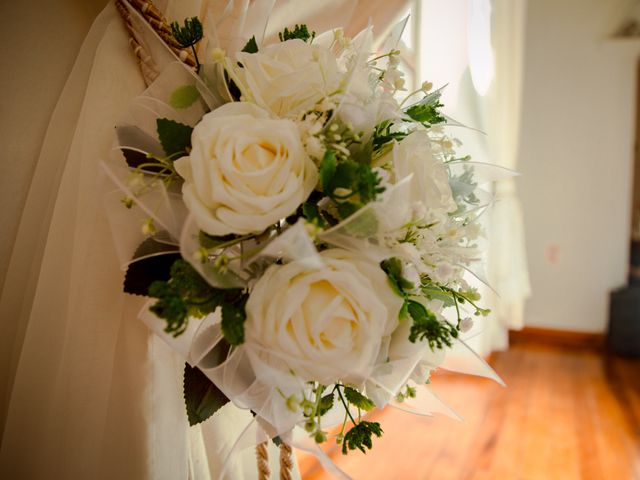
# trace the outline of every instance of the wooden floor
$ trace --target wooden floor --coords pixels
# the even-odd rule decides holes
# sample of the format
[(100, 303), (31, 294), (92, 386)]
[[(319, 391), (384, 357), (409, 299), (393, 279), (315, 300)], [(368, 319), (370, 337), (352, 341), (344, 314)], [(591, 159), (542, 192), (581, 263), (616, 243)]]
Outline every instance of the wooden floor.
[[(430, 418), (419, 417), (389, 408), (376, 415), (386, 433), (374, 442), (374, 449), (366, 455), (356, 451), (344, 457), (336, 448), (328, 450), (335, 462), (357, 480), (419, 479), (450, 480), (482, 479), (571, 480), (640, 480), (640, 361), (610, 357), (592, 348), (571, 348), (527, 341), (515, 343), (510, 350), (492, 355), (491, 363), (508, 385), (505, 389), (490, 381), (461, 375), (441, 374), (434, 377), (433, 385), (439, 396), (466, 419), (462, 423), (441, 416)], [(303, 478), (307, 480), (330, 479), (312, 457), (300, 456), (299, 463)]]

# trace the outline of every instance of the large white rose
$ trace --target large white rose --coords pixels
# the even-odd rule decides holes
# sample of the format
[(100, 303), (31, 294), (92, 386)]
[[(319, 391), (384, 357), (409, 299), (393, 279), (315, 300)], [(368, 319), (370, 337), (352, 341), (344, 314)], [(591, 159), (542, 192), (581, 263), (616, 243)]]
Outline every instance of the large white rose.
[(293, 213), (312, 191), (317, 181), (317, 168), (304, 149), (295, 123), (288, 120), (270, 118), (266, 111), (250, 103), (237, 102), (227, 104), (207, 114), (195, 127), (192, 134), (192, 149), (189, 155), (175, 162), (176, 171), (185, 179), (182, 191), (184, 200), (200, 229), (212, 235), (241, 234), (260, 232), (284, 217)]
[(235, 79), (239, 85), (244, 99), (255, 103), (281, 117), (293, 116), (313, 108), (315, 104), (323, 98), (334, 93), (339, 88), (342, 75), (339, 70), (336, 59), (332, 52), (324, 46), (306, 43), (298, 38), (263, 47), (258, 53), (239, 52), (236, 57), (241, 66), (233, 66)]
[(319, 381), (325, 385), (339, 381), (358, 384), (367, 378), (377, 361), (381, 348), (398, 324), (398, 316), (403, 300), (392, 291), (386, 275), (376, 263), (345, 250), (332, 249), (321, 252), (321, 256), (326, 265), (320, 269), (313, 269), (300, 262), (293, 262), (283, 265), (272, 265), (255, 285), (246, 306), (247, 319), (245, 325), (246, 338), (245, 347), (252, 350), (254, 361), (259, 361), (286, 372), (294, 372), (297, 377), (305, 381)]
[(413, 173), (411, 189), (411, 202), (422, 202), (431, 213), (449, 213), (455, 211), (457, 207), (452, 194), (447, 170), (442, 161), (433, 154), (429, 137), (426, 131), (419, 130), (412, 133), (395, 145), (392, 153), (395, 176), (398, 181)]

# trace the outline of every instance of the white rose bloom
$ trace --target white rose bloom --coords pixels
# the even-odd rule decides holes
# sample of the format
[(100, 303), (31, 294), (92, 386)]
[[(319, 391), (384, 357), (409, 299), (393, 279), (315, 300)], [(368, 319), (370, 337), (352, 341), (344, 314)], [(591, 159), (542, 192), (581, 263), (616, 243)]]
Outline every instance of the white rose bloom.
[(433, 212), (449, 213), (455, 211), (457, 207), (452, 194), (447, 170), (442, 161), (432, 154), (431, 143), (427, 132), (419, 130), (412, 133), (393, 147), (393, 163), (397, 182), (409, 175), (413, 174), (411, 190), (411, 202), (423, 202), (426, 208)]
[(205, 115), (192, 132), (192, 149), (189, 155), (175, 162), (176, 171), (185, 179), (182, 191), (185, 204), (193, 215), (199, 228), (212, 235), (247, 234), (262, 231), (279, 220), (294, 212), (313, 190), (317, 181), (317, 169), (305, 151), (300, 139), (296, 124), (288, 120), (270, 118), (267, 112), (249, 103), (236, 102), (225, 105)]
[(309, 110), (324, 97), (334, 93), (339, 87), (343, 75), (339, 70), (335, 55), (327, 48), (319, 45), (306, 43), (298, 38), (266, 46), (256, 53), (239, 52), (236, 57), (243, 67), (232, 65), (234, 76), (245, 100), (253, 102), (281, 117), (294, 116)]
[(251, 349), (253, 361), (260, 361), (282, 371), (292, 371), (303, 381), (318, 381), (326, 385), (340, 381), (347, 383), (359, 384), (369, 375), (375, 364), (381, 348), (398, 324), (398, 316), (403, 300), (392, 291), (386, 275), (378, 264), (346, 250), (332, 249), (320, 253), (326, 267), (312, 270), (302, 262), (294, 262), (283, 265), (272, 265), (257, 282), (246, 305), (247, 319), (245, 324), (246, 340), (243, 348)]

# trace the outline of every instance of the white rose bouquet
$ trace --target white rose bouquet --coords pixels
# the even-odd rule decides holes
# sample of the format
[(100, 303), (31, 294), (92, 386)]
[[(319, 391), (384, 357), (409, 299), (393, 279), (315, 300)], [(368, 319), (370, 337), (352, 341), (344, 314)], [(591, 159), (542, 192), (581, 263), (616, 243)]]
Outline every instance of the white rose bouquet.
[(304, 25), (282, 31), (279, 42), (265, 45), (254, 36), (225, 43), (216, 39), (215, 25), (194, 18), (173, 27), (176, 40), (192, 47), (200, 55), (195, 73), (182, 63), (170, 63), (131, 107), (128, 118), (117, 128), (117, 148), (104, 169), (119, 187), (105, 198), (119, 253), (127, 269), (125, 292), (152, 297), (140, 317), (186, 359), (185, 392), (189, 422), (201, 423), (228, 401), (254, 412), (258, 437), (305, 447), (297, 432), (317, 443), (329, 441), (327, 427), (339, 425), (331, 439), (341, 444), (343, 453), (356, 449), (364, 452), (382, 432), (381, 424), (364, 419), (367, 411), (390, 404), (425, 415), (435, 408), (427, 386), (431, 371), (444, 363), (446, 350), (461, 344), (460, 333), (470, 329), (470, 314), (485, 316), (489, 311), (478, 306), (479, 293), (464, 280), (480, 259), (477, 239), (482, 234), (477, 218), (489, 202), (478, 184), (490, 178), (488, 165), (482, 165), (483, 176), (477, 175), (478, 165), (455, 153), (456, 139), (449, 135), (438, 91), (429, 84), (406, 94), (396, 48), (374, 54), (371, 28), (350, 40), (338, 29), (317, 36)]

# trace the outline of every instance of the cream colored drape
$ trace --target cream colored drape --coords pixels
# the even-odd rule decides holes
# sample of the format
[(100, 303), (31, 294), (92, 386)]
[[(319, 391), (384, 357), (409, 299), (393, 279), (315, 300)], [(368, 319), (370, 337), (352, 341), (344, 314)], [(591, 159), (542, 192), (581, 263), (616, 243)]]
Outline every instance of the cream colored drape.
[[(216, 479), (232, 442), (252, 416), (230, 405), (200, 427), (187, 427), (181, 391), (182, 361), (151, 335), (136, 317), (142, 300), (122, 294), (123, 273), (119, 269), (102, 203), (102, 181), (98, 164), (112, 143), (113, 128), (132, 98), (145, 89), (137, 65), (130, 52), (124, 28), (112, 5), (108, 5), (95, 21), (83, 45), (52, 116), (33, 177), (10, 258), (0, 301), (0, 378), (2, 389), (0, 419), (4, 425), (0, 450), (0, 478), (23, 479), (115, 479)], [(255, 457), (249, 448), (232, 464), (228, 478), (256, 478)], [(348, 24), (348, 16), (338, 14), (342, 5), (335, 3), (332, 10), (322, 10), (321, 28)], [(278, 4), (275, 17), (313, 23), (313, 18), (296, 19), (279, 13), (286, 5)], [(271, 450), (272, 470), (277, 474), (277, 451)], [(172, 12), (180, 7), (174, 2)]]
[[(24, 343), (16, 342), (3, 359), (4, 380), (10, 383), (11, 361), (16, 362), (15, 379), (7, 403), (6, 420), (0, 453), (0, 477), (16, 479), (127, 478), (208, 479), (217, 476), (231, 440), (252, 417), (230, 406), (201, 428), (188, 428), (180, 389), (183, 362), (152, 336), (136, 318), (142, 300), (124, 295), (121, 290), (122, 279), (102, 205), (99, 161), (111, 146), (113, 128), (132, 98), (144, 89), (138, 67), (130, 53), (126, 35), (113, 6), (109, 5), (94, 23), (52, 117), (27, 200), (0, 303), (3, 333), (16, 335), (16, 331), (24, 327)], [(255, 459), (250, 451), (230, 468), (231, 478), (252, 478), (255, 474)]]

